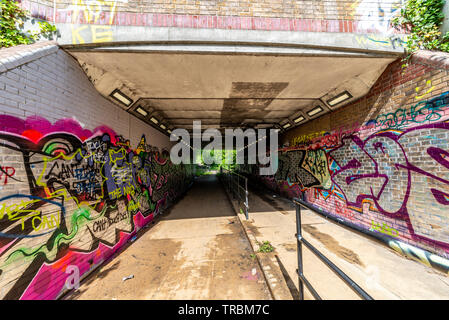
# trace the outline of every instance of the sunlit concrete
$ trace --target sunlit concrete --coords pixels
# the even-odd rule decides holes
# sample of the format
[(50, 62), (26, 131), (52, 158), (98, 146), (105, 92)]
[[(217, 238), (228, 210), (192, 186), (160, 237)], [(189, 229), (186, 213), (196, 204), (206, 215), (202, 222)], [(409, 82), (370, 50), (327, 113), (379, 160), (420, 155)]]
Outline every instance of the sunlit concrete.
[[(91, 41), (91, 30), (84, 25), (56, 23), (59, 32), (58, 43), (68, 48), (83, 47), (101, 47), (105, 45), (118, 45), (151, 42), (161, 42), (165, 43), (176, 42), (241, 43), (249, 43), (253, 44), (268, 43), (289, 46), (315, 47), (377, 52), (403, 54), (404, 48), (400, 41), (405, 39), (405, 34), (394, 34), (347, 33), (331, 32), (308, 32), (294, 31), (215, 29), (195, 28), (162, 27), (107, 25), (108, 42)], [(78, 39), (83, 39), (84, 43), (80, 43)]]
[[(303, 237), (311, 243), (356, 282), (375, 299), (393, 299), (417, 300), (434, 299), (449, 299), (449, 280), (446, 275), (413, 260), (408, 259), (377, 241), (334, 223), (308, 210), (302, 209), (302, 225)], [(269, 193), (256, 192), (254, 188), (249, 197), (250, 211), (250, 221), (242, 221), (252, 232), (256, 237), (258, 241), (270, 241), (293, 283), (298, 286), (297, 268), (296, 219), (295, 209), (292, 202)], [(361, 299), (348, 286), (308, 249), (303, 248), (303, 264), (305, 275), (323, 299)], [(313, 299), (312, 295), (305, 288), (305, 299)]]

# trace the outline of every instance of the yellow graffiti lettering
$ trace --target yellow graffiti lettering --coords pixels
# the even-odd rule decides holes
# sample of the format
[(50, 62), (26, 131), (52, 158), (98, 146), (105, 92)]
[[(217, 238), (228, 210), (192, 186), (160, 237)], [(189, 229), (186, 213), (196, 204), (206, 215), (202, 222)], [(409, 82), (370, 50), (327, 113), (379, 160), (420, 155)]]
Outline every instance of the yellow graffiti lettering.
[(128, 195), (128, 194), (132, 196), (134, 196), (135, 192), (134, 190), (134, 186), (131, 185), (131, 186), (124, 187), (123, 189), (123, 193), (124, 195)]
[[(34, 216), (32, 220), (32, 226), (35, 231), (39, 231), (41, 229), (51, 229), (57, 227), (59, 227), (60, 223), (60, 218), (59, 214), (55, 214), (57, 215), (43, 216), (42, 218), (39, 216)], [(35, 222), (37, 218), (40, 222), (38, 226), (37, 227), (35, 223)], [(22, 231), (23, 229), (23, 224), (22, 226)]]
[(359, 45), (364, 46), (367, 44), (368, 40), (365, 36), (356, 36), (356, 39)]
[(306, 143), (313, 139), (321, 136), (325, 134), (325, 131), (321, 131), (319, 132), (315, 132), (310, 134), (304, 135), (299, 136), (292, 139), (292, 145), (298, 145), (296, 144)]
[(84, 44), (85, 42), (84, 38), (81, 36), (80, 31), (82, 31), (88, 28), (88, 26), (82, 26), (75, 29), (73, 25), (71, 25), (72, 35), (72, 42), (75, 44), (79, 43), (80, 44)]
[(135, 211), (139, 209), (139, 207), (135, 202), (131, 200), (129, 203), (128, 207), (128, 211)]
[(40, 212), (34, 209), (21, 209), (39, 201), (41, 200), (37, 199), (34, 199), (27, 201), (23, 201), (19, 204), (16, 203), (8, 206), (6, 204), (2, 204), (0, 208), (0, 221), (5, 215), (5, 213), (8, 217), (8, 220), (12, 220), (10, 221), (21, 219), (21, 217), (16, 217), (20, 214), (34, 213), (31, 215), (39, 214)]
[(94, 26), (91, 26), (92, 42), (95, 43), (105, 42), (109, 42), (113, 40), (112, 28), (109, 26), (105, 26), (98, 25)]
[(112, 199), (118, 198), (122, 196), (123, 195), (122, 192), (120, 188), (118, 188), (113, 191), (109, 192), (109, 197)]
[(59, 227), (60, 223), (60, 215), (58, 214), (56, 215), (52, 215), (51, 218), (52, 223), (54, 223), (55, 227)]
[[(428, 80), (426, 83), (426, 87), (431, 86), (424, 94), (419, 96), (418, 95), (414, 98), (417, 100), (421, 99), (434, 90), (435, 86), (432, 86), (431, 80)], [(421, 88), (420, 87), (416, 87), (415, 90), (417, 94), (418, 94)]]
[[(385, 223), (383, 223), (381, 227), (380, 223), (375, 223), (372, 219), (371, 221), (371, 228), (385, 234), (389, 234), (390, 236), (397, 237), (399, 234), (397, 230), (389, 226)], [(393, 230), (395, 233), (397, 234), (393, 234)]]
[[(32, 226), (35, 231), (37, 231), (41, 228), (42, 224), (42, 220), (39, 216), (35, 216), (32, 220)], [(35, 223), (34, 225), (35, 219), (39, 219), (40, 220), (39, 227), (40, 228), (36, 228)]]
[(24, 224), (27, 219), (32, 217), (36, 217), (35, 216), (40, 214), (40, 212), (37, 212), (31, 215), (28, 215), (20, 217), (21, 221), (21, 227), (23, 231), (24, 229)]
[(41, 226), (42, 224), (45, 229), (45, 226), (50, 229), (51, 228), (53, 228), (54, 227), (52, 222), (50, 222), (48, 218), (46, 217), (48, 216), (44, 216), (42, 220)]

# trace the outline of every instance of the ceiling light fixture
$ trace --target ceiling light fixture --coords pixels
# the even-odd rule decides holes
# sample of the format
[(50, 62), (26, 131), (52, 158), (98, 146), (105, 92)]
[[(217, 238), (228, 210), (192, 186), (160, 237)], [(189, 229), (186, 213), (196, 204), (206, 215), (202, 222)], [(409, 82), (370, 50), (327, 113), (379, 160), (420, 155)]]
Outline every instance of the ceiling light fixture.
[(347, 100), (352, 98), (353, 97), (348, 91), (344, 91), (336, 96), (328, 100), (327, 99), (327, 104), (331, 106), (334, 106)]
[(159, 122), (155, 117), (151, 117), (150, 119), (153, 123), (158, 124)]
[(163, 124), (160, 124), (160, 127), (165, 130), (166, 128), (167, 127)]
[(130, 106), (133, 102), (133, 100), (127, 96), (122, 92), (118, 89), (115, 89), (110, 95), (112, 98), (126, 106)]
[(137, 112), (143, 116), (146, 117), (148, 114), (148, 112), (139, 106), (139, 107), (136, 108), (136, 112)]
[(294, 123), (298, 123), (304, 120), (305, 119), (304, 116), (300, 115), (302, 116), (300, 116), (295, 119), (294, 118)]
[(307, 114), (311, 117), (323, 111), (323, 110), (321, 106), (318, 106), (313, 109), (307, 112)]
[(291, 124), (287, 122), (287, 123), (281, 126), (285, 129), (291, 126)]

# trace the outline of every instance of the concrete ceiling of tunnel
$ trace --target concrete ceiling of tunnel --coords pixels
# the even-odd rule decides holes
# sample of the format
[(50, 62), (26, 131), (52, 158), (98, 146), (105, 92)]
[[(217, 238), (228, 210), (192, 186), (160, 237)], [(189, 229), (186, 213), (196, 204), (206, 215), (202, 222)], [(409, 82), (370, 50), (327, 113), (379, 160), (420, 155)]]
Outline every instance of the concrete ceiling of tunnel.
[[(296, 56), (172, 53), (116, 52), (75, 51), (70, 53), (78, 60), (98, 91), (107, 98), (114, 89), (119, 89), (134, 101), (130, 107), (121, 106), (139, 118), (154, 126), (149, 118), (154, 117), (171, 129), (176, 128), (192, 129), (192, 120), (202, 120), (202, 128), (272, 127), (290, 121), (292, 128), (295, 124), (292, 120), (302, 114), (307, 119), (300, 124), (333, 110), (324, 101), (346, 90), (350, 92), (354, 100), (365, 95), (389, 63), (395, 60), (395, 57), (371, 56)], [(317, 105), (321, 105), (324, 110), (311, 118), (306, 113)], [(138, 105), (146, 110), (149, 114), (145, 117), (136, 112)]]

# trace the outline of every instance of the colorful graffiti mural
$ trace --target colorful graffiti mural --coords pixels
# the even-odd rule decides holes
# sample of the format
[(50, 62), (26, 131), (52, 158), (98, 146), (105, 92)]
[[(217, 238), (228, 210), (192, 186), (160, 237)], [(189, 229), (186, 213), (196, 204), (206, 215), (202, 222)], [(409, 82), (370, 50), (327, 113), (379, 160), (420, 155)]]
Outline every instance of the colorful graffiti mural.
[(5, 299), (54, 299), (63, 292), (68, 275), (65, 271), (68, 265), (78, 266), (81, 276), (107, 259), (141, 228), (148, 223), (166, 206), (185, 190), (190, 181), (191, 170), (189, 166), (171, 164), (168, 151), (161, 152), (148, 144), (144, 135), (136, 149), (131, 149), (129, 141), (118, 135), (110, 128), (102, 126), (91, 131), (84, 129), (73, 119), (63, 119), (53, 124), (39, 116), (24, 120), (0, 114), (0, 152), (1, 156), (0, 215), (0, 296)]
[[(310, 139), (306, 142), (299, 138), (300, 144), (279, 150), (279, 169), (275, 176), (269, 177), (258, 177), (270, 188), (290, 197), (298, 197), (305, 196), (308, 201), (336, 215), (346, 218), (359, 225), (373, 229), (373, 221), (377, 221), (374, 229), (398, 239), (420, 245), (449, 257), (449, 123), (447, 113), (449, 102), (449, 91), (431, 99), (419, 102), (409, 108), (399, 108), (395, 111), (381, 115), (355, 130), (327, 133), (321, 137)], [(377, 223), (388, 226), (386, 233), (383, 227), (377, 227)]]

